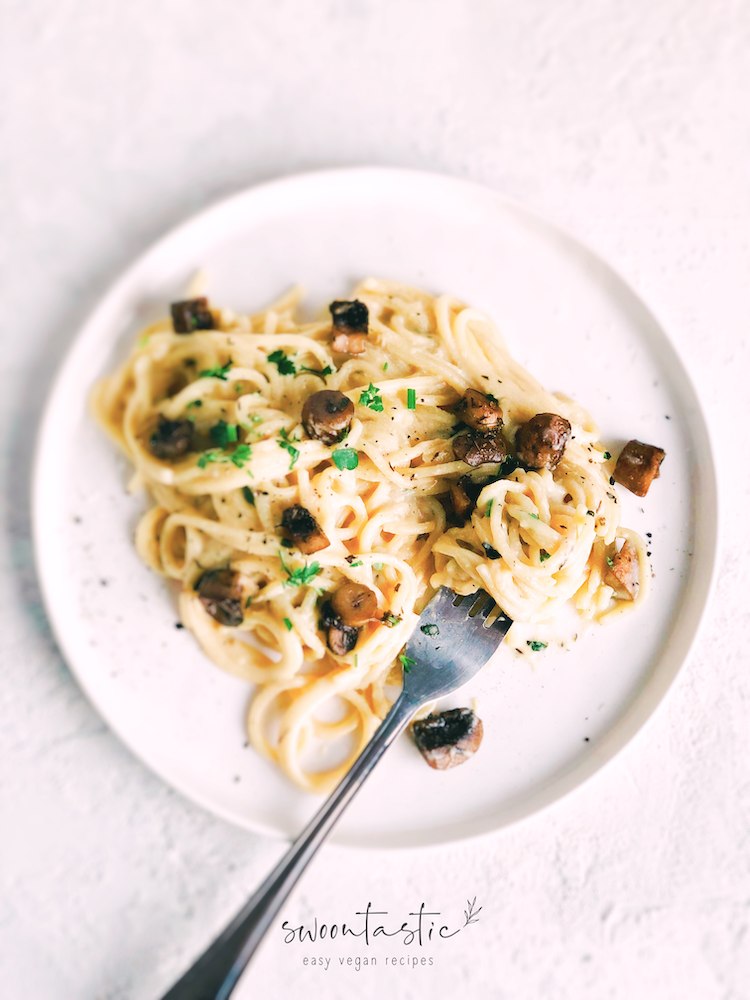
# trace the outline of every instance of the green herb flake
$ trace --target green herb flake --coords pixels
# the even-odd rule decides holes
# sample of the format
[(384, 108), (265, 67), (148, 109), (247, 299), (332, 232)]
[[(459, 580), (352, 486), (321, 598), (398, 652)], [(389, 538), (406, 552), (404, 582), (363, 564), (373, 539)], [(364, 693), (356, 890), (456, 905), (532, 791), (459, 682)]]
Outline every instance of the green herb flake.
[(326, 366), (322, 369), (316, 369), (301, 365), (297, 374), (301, 374), (305, 373), (317, 376), (321, 378), (325, 381), (326, 376), (333, 374), (333, 368), (330, 366)]
[(212, 440), (220, 447), (226, 448), (229, 443), (235, 443), (238, 439), (238, 428), (236, 424), (228, 424), (225, 420), (221, 420), (211, 427), (209, 432)]
[(358, 455), (356, 451), (350, 448), (341, 448), (332, 452), (332, 458), (337, 468), (342, 471), (347, 470), (352, 470), (356, 469), (359, 463)]
[(150, 334), (146, 334), (139, 339), (137, 344), (138, 348), (142, 348), (146, 346), (149, 342), (150, 338)]
[(440, 633), (439, 627), (435, 623), (431, 623), (420, 626), (420, 631), (426, 635), (431, 637), (438, 636)]
[(379, 389), (370, 382), (368, 389), (361, 391), (359, 399), (359, 403), (366, 406), (376, 412), (383, 412), (384, 407), (381, 395)]
[(292, 470), (299, 457), (300, 451), (293, 446), (292, 441), (296, 441), (299, 439), (290, 439), (286, 430), (282, 429), (279, 433), (279, 439), (277, 442), (281, 448), (287, 451), (291, 459), (289, 469)]
[(221, 367), (217, 366), (204, 370), (199, 373), (199, 378), (206, 378), (211, 377), (219, 379), (223, 381), (227, 381), (227, 372), (231, 369), (233, 362), (230, 360), (226, 365)]
[(412, 388), (407, 388), (407, 408), (410, 410), (416, 410), (416, 391)]
[(614, 566), (614, 562), (612, 558), (608, 556), (606, 558), (606, 562), (609, 567), (613, 567)]
[(197, 399), (188, 403), (186, 408), (189, 409), (202, 407), (203, 404), (201, 399)]
[(550, 553), (543, 549), (541, 549), (540, 552), (540, 562), (544, 562), (550, 558)]
[(394, 627), (402, 621), (401, 617), (393, 615), (390, 611), (383, 617), (382, 623), (386, 626), (390, 628)]
[(540, 641), (532, 640), (527, 640), (527, 645), (531, 647), (532, 650), (536, 652), (541, 650), (546, 649), (548, 644)]
[(400, 654), (399, 659), (405, 673), (410, 673), (412, 666), (416, 665), (416, 660), (409, 657), (404, 654)]
[(385, 362), (382, 367), (382, 369), (385, 373), (388, 369), (388, 362)]
[(228, 459), (238, 468), (243, 468), (245, 463), (251, 459), (251, 447), (246, 444), (240, 444), (231, 455)]
[(485, 513), (485, 517), (489, 518), (491, 514), (492, 508), (494, 504), (494, 498), (492, 498), (488, 501)]
[(242, 389), (242, 384), (238, 382), (237, 382), (234, 387), (236, 392), (240, 392)]
[(293, 361), (287, 357), (284, 351), (280, 349), (267, 355), (267, 360), (277, 367), (279, 374), (284, 375), (294, 375), (296, 372), (296, 367)]
[(245, 609), (249, 608), (251, 604), (252, 598), (252, 596), (248, 596), (246, 601), (245, 604)]
[(534, 519), (539, 520), (539, 518), (538, 514), (532, 513), (531, 513), (528, 515)]
[(243, 487), (242, 490), (243, 496), (248, 504), (254, 507), (255, 505), (255, 500), (253, 492), (249, 487)]
[(284, 623), (288, 631), (291, 631), (293, 627), (291, 620), (288, 618), (284, 618)]
[(283, 554), (279, 549), (279, 556), (282, 567), (284, 571), (287, 575), (287, 579), (283, 583), (284, 586), (307, 586), (321, 571), (321, 565), (316, 561), (311, 564), (291, 570), (284, 561)]
[(384, 564), (381, 562), (377, 563), (373, 563), (373, 568), (377, 571), (383, 570)]
[(294, 548), (295, 544), (292, 540), (284, 538), (280, 541), (282, 546), (288, 549)]
[(210, 463), (226, 461), (226, 459), (218, 448), (204, 452), (198, 459), (197, 464), (199, 468), (204, 469)]
[(350, 567), (353, 568), (361, 567), (364, 563), (360, 560), (350, 564)]
[(611, 455), (609, 451), (605, 451), (603, 456), (605, 461), (611, 459)]

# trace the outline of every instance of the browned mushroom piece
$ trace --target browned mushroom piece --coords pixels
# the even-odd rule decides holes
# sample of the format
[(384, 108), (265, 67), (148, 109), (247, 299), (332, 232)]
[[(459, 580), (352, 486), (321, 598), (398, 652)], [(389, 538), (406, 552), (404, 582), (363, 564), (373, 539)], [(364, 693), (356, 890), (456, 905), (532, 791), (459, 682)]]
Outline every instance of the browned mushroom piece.
[(639, 566), (637, 549), (633, 543), (628, 539), (614, 556), (612, 560), (612, 565), (608, 567), (604, 577), (604, 582), (616, 590), (624, 590), (632, 600), (637, 596), (639, 585)]
[(543, 469), (554, 470), (562, 458), (566, 446), (571, 436), (571, 424), (564, 418), (554, 413), (539, 413), (519, 428), (516, 434), (516, 446), (519, 459), (530, 469)]
[(502, 426), (503, 412), (495, 399), (477, 390), (469, 388), (455, 405), (453, 411), (463, 422), (474, 429), (487, 431)]
[(367, 306), (358, 300), (347, 301), (339, 300), (332, 303), (329, 308), (332, 315), (334, 337), (332, 343), (332, 351), (354, 355), (363, 353), (366, 348), (369, 325), (369, 312)]
[(340, 616), (334, 611), (331, 601), (326, 601), (321, 609), (321, 617), (319, 623), (320, 628), (327, 631), (327, 643), (329, 648), (335, 655), (344, 656), (355, 648), (358, 640), (360, 629), (355, 627), (344, 624)]
[(302, 409), (302, 421), (306, 432), (311, 438), (319, 440), (326, 445), (332, 445), (342, 440), (349, 430), (354, 413), (354, 404), (341, 392), (334, 390), (321, 390), (308, 397)]
[(468, 493), (462, 480), (457, 481), (450, 486), (450, 498), (454, 514), (460, 521), (465, 521), (476, 505), (476, 501), (471, 498)]
[(334, 338), (331, 345), (332, 350), (339, 353), (353, 355), (358, 355), (365, 352), (367, 344), (367, 339), (365, 334), (355, 333), (337, 333)]
[(458, 765), (467, 761), (479, 747), (483, 734), (482, 722), (470, 708), (458, 708), (428, 715), (425, 719), (413, 723), (411, 727), (415, 743), (429, 765), (435, 769), (444, 770)]
[(377, 596), (371, 589), (364, 585), (347, 580), (334, 594), (331, 601), (333, 611), (338, 616), (345, 626), (360, 627), (378, 615)]
[(216, 569), (205, 572), (198, 581), (195, 588), (206, 612), (220, 624), (227, 626), (238, 626), (243, 622), (242, 597), (242, 589), (238, 573), (229, 569)]
[(205, 297), (181, 301), (170, 304), (174, 332), (182, 334), (191, 333), (197, 330), (214, 329), (214, 319)]
[(501, 463), (507, 454), (507, 445), (499, 427), (493, 431), (484, 432), (473, 429), (458, 435), (453, 440), (453, 448), (456, 459), (463, 461), (473, 467), (489, 463)]
[(622, 485), (638, 496), (642, 497), (646, 495), (653, 480), (660, 476), (660, 466), (665, 456), (665, 452), (660, 448), (633, 439), (626, 444), (618, 458), (613, 475), (616, 482)]
[(282, 516), (282, 526), (289, 534), (301, 552), (307, 555), (312, 554), (330, 545), (329, 539), (321, 529), (313, 515), (302, 505), (294, 505), (285, 509)]
[(193, 438), (194, 426), (190, 420), (180, 421), (171, 421), (160, 415), (157, 428), (151, 436), (149, 442), (150, 450), (155, 457), (166, 460), (178, 458), (185, 454), (191, 447)]

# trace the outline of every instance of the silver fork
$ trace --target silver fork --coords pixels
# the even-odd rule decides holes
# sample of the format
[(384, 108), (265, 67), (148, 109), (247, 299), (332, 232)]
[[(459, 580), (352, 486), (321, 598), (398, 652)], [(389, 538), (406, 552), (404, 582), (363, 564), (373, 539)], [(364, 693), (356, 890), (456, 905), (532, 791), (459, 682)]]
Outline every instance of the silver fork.
[[(328, 834), (384, 752), (407, 725), (420, 707), (463, 686), (484, 666), (507, 633), (512, 623), (483, 590), (462, 598), (447, 588), (442, 588), (427, 605), (405, 649), (407, 660), (401, 693), (371, 740), (336, 789), (292, 845), (288, 852), (226, 929), (161, 1000), (228, 1000), (244, 969), (294, 885)], [(432, 628), (422, 631), (428, 625), (437, 626), (437, 631)]]

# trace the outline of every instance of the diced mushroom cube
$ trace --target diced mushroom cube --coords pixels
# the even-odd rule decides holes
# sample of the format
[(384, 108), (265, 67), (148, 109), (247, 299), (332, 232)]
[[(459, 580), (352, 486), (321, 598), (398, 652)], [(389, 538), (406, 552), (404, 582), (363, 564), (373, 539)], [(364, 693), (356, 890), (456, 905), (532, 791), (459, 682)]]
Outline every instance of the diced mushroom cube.
[(354, 413), (354, 404), (341, 392), (334, 390), (321, 390), (308, 397), (302, 409), (302, 422), (306, 432), (311, 438), (316, 439), (329, 446), (341, 441), (349, 431)]
[(615, 556), (607, 561), (611, 562), (604, 577), (604, 582), (616, 590), (624, 590), (632, 600), (636, 597), (639, 589), (639, 566), (637, 548), (628, 538)]
[(205, 572), (198, 581), (195, 588), (202, 604), (207, 613), (221, 625), (236, 627), (242, 623), (244, 617), (242, 607), (242, 589), (238, 573), (229, 569), (216, 569)]
[(199, 330), (208, 330), (214, 328), (214, 319), (205, 296), (195, 299), (180, 301), (171, 304), (171, 313), (174, 331), (181, 334), (187, 334)]
[(191, 448), (194, 430), (194, 424), (190, 421), (171, 421), (160, 415), (157, 428), (152, 434), (149, 441), (150, 450), (155, 457), (165, 460), (179, 458)]
[(358, 627), (362, 626), (378, 615), (377, 596), (368, 586), (350, 581), (345, 581), (334, 594), (331, 601), (332, 609), (339, 617), (344, 625)]
[(436, 769), (443, 770), (462, 764), (479, 749), (483, 734), (482, 722), (470, 708), (459, 708), (429, 715), (424, 719), (413, 723), (411, 728), (416, 745), (429, 765)]
[(503, 412), (495, 399), (477, 390), (468, 388), (464, 395), (453, 408), (453, 412), (465, 423), (474, 429), (487, 431), (498, 427), (502, 425)]
[(543, 469), (554, 470), (562, 458), (566, 446), (571, 436), (571, 426), (568, 420), (554, 413), (539, 413), (519, 428), (516, 434), (516, 446), (519, 458), (530, 469)]
[(507, 445), (500, 429), (496, 427), (495, 431), (485, 432), (472, 429), (456, 436), (453, 440), (453, 448), (456, 459), (463, 461), (473, 467), (489, 463), (501, 463), (507, 454)]
[(312, 554), (326, 547), (330, 544), (328, 537), (324, 533), (311, 513), (303, 505), (294, 505), (285, 509), (282, 516), (282, 526), (289, 534), (302, 553), (307, 554)]
[(327, 643), (329, 648), (335, 655), (344, 656), (355, 648), (358, 640), (360, 628), (344, 624), (340, 617), (334, 610), (331, 602), (327, 601), (322, 605), (319, 627), (327, 632)]
[(660, 448), (633, 439), (626, 444), (618, 458), (613, 475), (616, 482), (622, 485), (638, 496), (642, 497), (646, 495), (653, 480), (660, 476), (660, 466), (665, 456), (665, 452)]

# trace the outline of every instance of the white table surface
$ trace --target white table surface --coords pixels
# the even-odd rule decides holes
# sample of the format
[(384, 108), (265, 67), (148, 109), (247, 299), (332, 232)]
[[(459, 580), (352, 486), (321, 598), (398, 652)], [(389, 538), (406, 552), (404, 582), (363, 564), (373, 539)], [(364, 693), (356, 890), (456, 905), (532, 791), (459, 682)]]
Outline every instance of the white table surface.
[[(723, 547), (718, 588), (695, 652), (656, 717), (611, 766), (553, 809), (508, 830), (454, 847), (403, 853), (354, 852), (326, 846), (285, 907), (236, 994), (238, 998), (450, 997), (475, 986), (474, 996), (519, 1000), (631, 998), (740, 1000), (750, 995), (750, 559), (747, 407), (750, 398), (750, 6), (743, 0), (501, 0), (380, 0), (157, 2), (2, 0), (0, 31), (0, 257), (3, 525), (0, 565), (2, 871), (0, 877), (0, 995), (17, 1000), (156, 1000), (231, 915), (281, 852), (281, 845), (233, 828), (172, 792), (124, 749), (80, 693), (50, 635), (33, 568), (28, 514), (30, 465), (38, 414), (54, 370), (80, 322), (120, 270), (164, 231), (205, 204), (254, 182), (304, 169), (370, 163), (424, 168), (476, 180), (527, 203), (588, 241), (614, 263), (656, 309), (695, 379), (714, 433), (723, 481)], [(452, 939), (408, 949), (401, 940), (285, 945), (280, 923), (353, 922), (369, 901), (396, 926), (423, 902), (454, 925), (475, 895), (481, 919)], [(433, 965), (386, 967), (386, 957), (432, 957)], [(339, 964), (346, 956), (376, 958), (376, 967)], [(332, 959), (328, 969), (302, 965), (305, 955)]]

